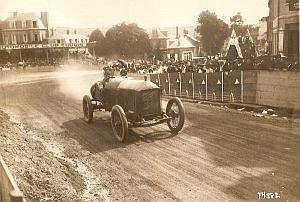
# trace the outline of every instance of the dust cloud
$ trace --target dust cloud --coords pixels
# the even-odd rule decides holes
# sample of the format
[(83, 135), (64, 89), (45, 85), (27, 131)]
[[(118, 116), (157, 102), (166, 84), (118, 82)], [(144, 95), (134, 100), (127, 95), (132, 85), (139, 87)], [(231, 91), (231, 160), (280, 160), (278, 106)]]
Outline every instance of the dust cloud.
[(63, 94), (67, 97), (78, 100), (81, 100), (84, 95), (90, 95), (89, 89), (94, 83), (103, 79), (103, 72), (100, 67), (91, 66), (76, 64), (70, 64), (59, 67), (31, 67), (24, 70), (14, 70), (2, 72), (0, 71), (0, 86), (13, 85), (23, 85), (42, 82), (48, 82), (55, 83), (57, 89)]
[(102, 80), (103, 76), (102, 70), (89, 70), (85, 68), (85, 69), (72, 65), (71, 67), (66, 66), (63, 71), (59, 72), (60, 73), (60, 77), (57, 81), (57, 82), (59, 86), (59, 90), (66, 96), (76, 100), (82, 100), (83, 96), (86, 95), (90, 95), (90, 89), (92, 85), (96, 82), (100, 80)]

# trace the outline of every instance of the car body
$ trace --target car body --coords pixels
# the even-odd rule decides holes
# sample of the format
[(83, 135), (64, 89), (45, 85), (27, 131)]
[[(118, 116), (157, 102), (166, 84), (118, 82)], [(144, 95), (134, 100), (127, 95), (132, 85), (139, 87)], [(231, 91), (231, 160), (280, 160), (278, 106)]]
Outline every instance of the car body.
[[(87, 94), (83, 99), (83, 108), (85, 120), (90, 123), (93, 118), (93, 112), (98, 110), (111, 112), (112, 118), (112, 127), (115, 135), (119, 141), (125, 141), (127, 134), (128, 128), (133, 127), (142, 127), (149, 126), (165, 122), (167, 122), (172, 132), (177, 133), (182, 129), (184, 122), (184, 111), (182, 103), (178, 98), (173, 98), (169, 101), (165, 113), (162, 107), (161, 89), (155, 84), (145, 79), (143, 80), (134, 79), (129, 77), (112, 77), (105, 83), (97, 82), (92, 86), (91, 91), (92, 99)], [(175, 105), (177, 109), (172, 109), (173, 105)], [(176, 121), (176, 123), (172, 125), (172, 121)]]

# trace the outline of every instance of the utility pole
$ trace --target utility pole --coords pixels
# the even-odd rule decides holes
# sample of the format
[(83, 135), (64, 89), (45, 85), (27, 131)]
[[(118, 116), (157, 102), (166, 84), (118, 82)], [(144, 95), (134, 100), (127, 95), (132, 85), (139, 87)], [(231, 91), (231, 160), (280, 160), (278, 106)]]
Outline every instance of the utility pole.
[(276, 46), (277, 51), (276, 54), (279, 54), (279, 45), (280, 41), (279, 38), (279, 33), (280, 29), (279, 31), (280, 17), (279, 19), (280, 13), (280, 0), (277, 0), (277, 4), (278, 2), (277, 7), (278, 5), (277, 12), (278, 12), (277, 15), (277, 48)]

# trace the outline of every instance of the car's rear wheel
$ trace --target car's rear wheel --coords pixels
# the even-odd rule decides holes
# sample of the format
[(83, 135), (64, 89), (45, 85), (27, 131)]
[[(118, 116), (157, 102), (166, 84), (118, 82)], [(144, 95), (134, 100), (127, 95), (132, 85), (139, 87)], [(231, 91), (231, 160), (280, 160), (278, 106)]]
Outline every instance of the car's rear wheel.
[(116, 105), (112, 108), (111, 113), (111, 123), (114, 135), (118, 140), (118, 141), (123, 142), (126, 140), (128, 133), (128, 124), (126, 116), (121, 106), (117, 105)]
[(184, 124), (185, 118), (183, 105), (180, 99), (178, 98), (171, 98), (167, 104), (166, 113), (171, 119), (167, 121), (168, 127), (170, 128), (171, 132), (176, 134), (177, 133), (182, 129)]
[(83, 103), (82, 101), (83, 106), (84, 120), (89, 123), (91, 123), (93, 119), (93, 108), (90, 97), (87, 95), (86, 94), (83, 98)]

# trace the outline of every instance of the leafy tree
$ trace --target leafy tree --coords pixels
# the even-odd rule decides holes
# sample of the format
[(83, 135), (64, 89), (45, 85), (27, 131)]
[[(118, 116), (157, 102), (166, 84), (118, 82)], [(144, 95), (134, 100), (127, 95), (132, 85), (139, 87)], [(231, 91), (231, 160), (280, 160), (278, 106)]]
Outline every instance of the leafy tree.
[[(106, 54), (106, 43), (105, 38), (102, 32), (98, 29), (97, 29), (93, 31), (89, 37), (89, 41), (92, 42), (96, 42), (95, 46), (94, 47), (95, 55), (98, 56), (105, 56)], [(89, 50), (90, 53), (93, 53), (93, 51), (91, 47)]]
[(248, 26), (246, 25), (244, 25), (244, 20), (243, 22), (242, 16), (240, 12), (238, 12), (238, 13), (230, 18), (230, 28), (231, 30), (234, 29), (238, 37), (239, 36), (243, 36), (247, 34), (247, 30)]
[(135, 24), (130, 24), (122, 23), (121, 25), (117, 25), (109, 29), (106, 33), (106, 43), (109, 44), (108, 49), (110, 55), (116, 55), (120, 56), (124, 58), (143, 58), (145, 54), (149, 54), (151, 51), (150, 43), (148, 34), (141, 28), (139, 27)]
[(238, 13), (230, 18), (230, 24), (233, 25), (243, 25), (244, 22), (242, 18), (241, 12), (238, 12)]
[(162, 57), (161, 51), (159, 47), (158, 47), (153, 51), (153, 55), (154, 55), (156, 60), (158, 60), (162, 61), (163, 59), (163, 55)]
[(103, 34), (100, 30), (101, 29), (97, 29), (93, 31), (92, 32), (89, 37), (89, 41), (92, 42), (102, 41), (104, 39), (104, 35)]
[(201, 36), (201, 42), (204, 49), (207, 54), (211, 55), (215, 55), (220, 52), (222, 47), (223, 47), (225, 40), (229, 37), (230, 33), (229, 26), (222, 20), (218, 18), (216, 14), (211, 12), (207, 10), (200, 13), (197, 23), (198, 23), (196, 30)]

